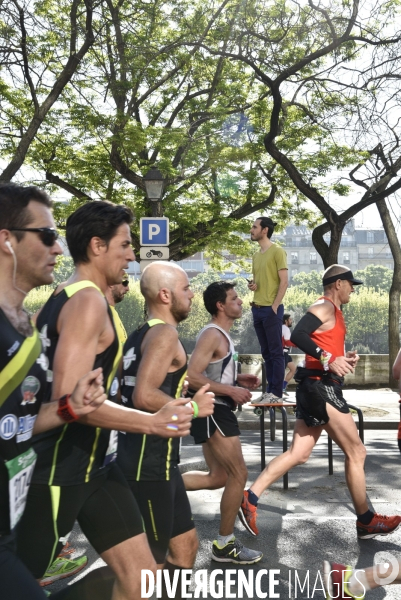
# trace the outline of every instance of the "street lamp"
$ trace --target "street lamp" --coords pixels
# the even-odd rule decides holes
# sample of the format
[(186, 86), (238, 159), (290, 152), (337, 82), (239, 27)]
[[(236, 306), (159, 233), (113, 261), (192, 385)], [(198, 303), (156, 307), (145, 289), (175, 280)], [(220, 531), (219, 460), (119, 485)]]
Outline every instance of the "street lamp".
[(165, 181), (161, 172), (157, 168), (153, 167), (148, 171), (144, 177), (144, 181), (146, 192), (147, 198), (151, 201), (152, 211), (152, 216), (157, 217), (162, 216), (162, 209), (161, 200)]

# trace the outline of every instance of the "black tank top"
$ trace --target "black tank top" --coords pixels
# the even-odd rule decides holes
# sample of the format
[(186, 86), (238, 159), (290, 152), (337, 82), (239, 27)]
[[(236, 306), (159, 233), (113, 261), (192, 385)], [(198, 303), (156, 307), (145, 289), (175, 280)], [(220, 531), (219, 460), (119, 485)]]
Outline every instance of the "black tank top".
[[(144, 481), (153, 481), (170, 480), (179, 464), (180, 438), (162, 438), (154, 435), (138, 434), (119, 432), (118, 451), (117, 461), (127, 480)], [(135, 408), (132, 402), (132, 395), (134, 390), (137, 373), (142, 356), (141, 349), (143, 338), (151, 327), (157, 324), (164, 324), (161, 320), (153, 319), (131, 334), (124, 346), (123, 357), (123, 377), (121, 385), (122, 403), (131, 408)], [(159, 389), (172, 398), (179, 398), (187, 371), (187, 364), (176, 371), (167, 374), (165, 379)]]
[[(58, 486), (73, 485), (86, 482), (102, 474), (116, 456), (116, 452), (109, 453), (113, 445), (110, 440), (111, 434), (110, 430), (90, 426), (77, 423), (66, 424), (34, 437), (34, 448), (38, 455), (37, 462), (32, 482)], [(49, 363), (48, 380), (52, 380), (52, 372), (54, 357), (58, 341), (57, 323), (60, 312), (67, 301), (77, 292), (84, 288), (91, 287), (98, 289), (96, 285), (89, 281), (82, 281), (66, 286), (58, 295), (52, 295), (44, 306), (37, 320), (37, 325), (42, 341), (46, 348), (46, 352)], [(93, 368), (103, 367), (104, 386), (111, 399), (118, 386), (116, 374), (122, 354), (121, 345), (118, 340), (111, 311), (107, 305), (115, 336), (113, 341), (108, 348), (96, 356)], [(51, 399), (49, 392), (47, 400)]]
[(29, 451), (32, 445), (32, 432), (39, 409), (44, 397), (46, 386), (46, 370), (47, 366), (38, 331), (34, 326), (32, 336), (26, 337), (17, 331), (0, 308), (0, 469), (0, 534), (8, 533), (10, 529), (9, 470), (10, 461), (24, 453)]

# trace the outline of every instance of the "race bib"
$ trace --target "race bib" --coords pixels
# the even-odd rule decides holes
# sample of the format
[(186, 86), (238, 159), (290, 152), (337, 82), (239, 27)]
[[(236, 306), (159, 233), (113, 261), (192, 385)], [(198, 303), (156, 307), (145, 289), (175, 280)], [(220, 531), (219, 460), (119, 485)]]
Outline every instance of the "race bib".
[(21, 518), (25, 508), (28, 491), (37, 457), (36, 453), (32, 448), (11, 460), (5, 463), (8, 471), (9, 479), (9, 493), (10, 515), (10, 529), (13, 530)]
[(110, 433), (109, 443), (103, 464), (103, 467), (115, 461), (117, 457), (118, 437), (118, 433), (116, 430), (112, 430)]

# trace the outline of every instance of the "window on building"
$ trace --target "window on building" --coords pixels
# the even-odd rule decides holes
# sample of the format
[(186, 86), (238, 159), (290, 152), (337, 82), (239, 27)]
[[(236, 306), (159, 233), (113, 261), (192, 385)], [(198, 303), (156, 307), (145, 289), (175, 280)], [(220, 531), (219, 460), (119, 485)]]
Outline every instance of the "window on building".
[(310, 264), (317, 264), (317, 253), (315, 252), (310, 252)]
[(370, 231), (368, 231), (367, 234), (367, 242), (370, 243), (374, 243), (374, 233)]
[(343, 252), (343, 264), (350, 264), (350, 253), (348, 252)]
[(369, 247), (368, 250), (368, 254), (369, 256), (373, 256), (374, 254), (374, 249), (373, 247)]
[(298, 264), (299, 262), (299, 257), (298, 252), (291, 252), (291, 263), (294, 264)]

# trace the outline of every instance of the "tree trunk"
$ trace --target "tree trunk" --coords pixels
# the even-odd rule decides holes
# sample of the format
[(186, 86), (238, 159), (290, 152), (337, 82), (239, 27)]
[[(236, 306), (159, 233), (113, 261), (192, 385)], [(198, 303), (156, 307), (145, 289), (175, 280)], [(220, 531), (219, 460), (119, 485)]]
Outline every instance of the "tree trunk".
[(389, 313), (388, 328), (389, 350), (389, 383), (391, 388), (398, 388), (398, 382), (392, 376), (392, 366), (398, 353), (400, 346), (399, 324), (400, 318), (401, 277), (401, 248), (391, 216), (384, 199), (376, 203), (386, 233), (394, 261), (394, 268), (392, 282), (389, 295)]
[[(338, 257), (343, 229), (346, 225), (339, 221), (326, 222), (315, 228), (312, 233), (312, 241), (315, 248), (321, 257), (324, 265), (325, 269), (334, 264), (338, 264)], [(330, 230), (330, 242), (328, 245), (322, 236)]]

